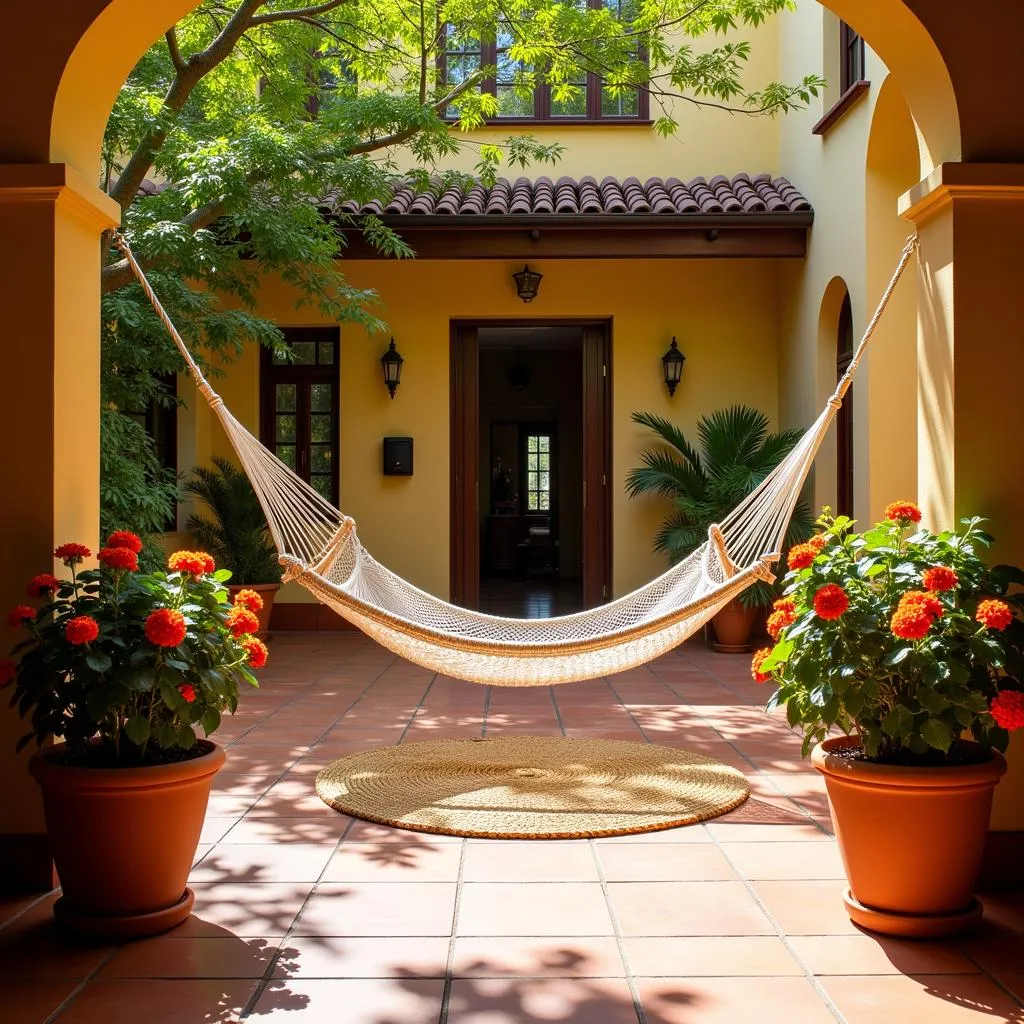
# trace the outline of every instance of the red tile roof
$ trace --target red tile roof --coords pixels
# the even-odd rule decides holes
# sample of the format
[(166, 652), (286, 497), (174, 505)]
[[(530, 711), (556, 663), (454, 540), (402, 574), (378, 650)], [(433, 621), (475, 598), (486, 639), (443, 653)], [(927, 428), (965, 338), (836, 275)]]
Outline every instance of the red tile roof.
[(409, 186), (398, 188), (388, 204), (377, 201), (361, 205), (349, 200), (334, 201), (338, 213), (405, 217), (570, 216), (574, 217), (618, 215), (657, 217), (740, 215), (806, 215), (813, 212), (809, 201), (783, 176), (737, 174), (733, 177), (694, 178), (687, 182), (674, 178), (626, 179), (583, 177), (498, 179), (491, 188), (476, 183), (467, 188), (458, 184), (419, 193)]

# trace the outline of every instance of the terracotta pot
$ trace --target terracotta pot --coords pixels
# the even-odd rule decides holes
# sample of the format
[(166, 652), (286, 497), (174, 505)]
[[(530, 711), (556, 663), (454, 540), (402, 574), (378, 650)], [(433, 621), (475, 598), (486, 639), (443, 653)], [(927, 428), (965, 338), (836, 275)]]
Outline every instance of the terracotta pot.
[(910, 937), (936, 937), (955, 934), (973, 926), (981, 919), (981, 905), (973, 895), (986, 840), (994, 787), (1006, 770), (1006, 760), (994, 750), (990, 759), (977, 765), (923, 768), (866, 763), (838, 755), (837, 750), (861, 745), (856, 737), (836, 737), (824, 741), (812, 750), (812, 763), (825, 777), (832, 815), (849, 886), (844, 898), (851, 920), (863, 927), (886, 934)]
[(55, 917), (69, 927), (96, 935), (120, 939), (137, 938), (165, 931), (189, 917), (194, 897), (186, 883), (198, 843), (214, 775), (226, 761), (223, 749), (210, 741), (199, 741), (207, 750), (202, 756), (175, 763), (133, 768), (91, 768), (67, 766), (54, 761), (67, 747), (62, 743), (34, 754), (29, 769), (41, 786), (47, 829), (63, 894), (54, 906)]
[(727, 653), (742, 653), (751, 649), (750, 637), (758, 611), (756, 607), (746, 608), (739, 599), (734, 599), (722, 608), (713, 618), (711, 623), (714, 635), (712, 645), (715, 650)]
[(269, 584), (229, 585), (227, 588), (233, 602), (235, 596), (240, 590), (247, 589), (257, 592), (263, 598), (263, 608), (257, 614), (260, 624), (257, 635), (264, 638), (268, 633), (274, 597), (280, 588), (279, 584)]

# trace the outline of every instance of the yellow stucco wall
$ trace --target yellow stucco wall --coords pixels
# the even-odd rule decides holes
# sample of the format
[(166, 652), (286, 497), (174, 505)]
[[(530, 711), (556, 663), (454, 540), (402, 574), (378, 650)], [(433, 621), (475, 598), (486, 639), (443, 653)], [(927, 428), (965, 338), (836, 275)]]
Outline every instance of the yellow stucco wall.
[[(663, 559), (651, 551), (651, 540), (667, 504), (656, 499), (627, 500), (622, 483), (648, 439), (629, 419), (634, 410), (645, 409), (670, 417), (689, 432), (700, 415), (736, 402), (756, 405), (776, 420), (777, 265), (767, 261), (551, 261), (536, 265), (544, 275), (539, 297), (527, 307), (517, 297), (511, 275), (517, 267), (505, 261), (351, 262), (345, 268), (354, 286), (375, 288), (405, 364), (397, 397), (391, 401), (383, 384), (379, 359), (388, 342), (384, 335), (369, 336), (362, 328), (342, 326), (340, 372), (340, 499), (342, 508), (357, 519), (362, 540), (385, 563), (420, 587), (444, 597), (449, 591), (449, 352), (451, 319), (598, 317), (612, 320), (613, 464), (613, 592), (627, 592), (665, 569)], [(258, 430), (258, 361), (252, 349), (217, 385), (230, 409), (251, 429)], [(260, 313), (287, 326), (315, 325), (306, 310), (296, 315), (293, 295), (279, 282), (267, 281), (261, 291)], [(415, 475), (409, 479), (381, 475), (381, 438), (407, 434), (415, 438)], [(181, 418), (180, 435), (193, 440), (189, 455), (195, 463), (214, 453), (226, 454), (224, 434), (194, 420), (195, 401)], [(670, 400), (663, 383), (660, 358), (674, 334), (687, 358), (682, 385)], [(195, 438), (209, 437), (206, 448)]]

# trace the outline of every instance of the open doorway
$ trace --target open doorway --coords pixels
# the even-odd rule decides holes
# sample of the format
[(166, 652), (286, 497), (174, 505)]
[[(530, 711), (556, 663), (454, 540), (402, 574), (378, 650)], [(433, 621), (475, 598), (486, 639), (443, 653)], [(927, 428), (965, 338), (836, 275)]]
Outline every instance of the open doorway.
[(607, 599), (610, 528), (608, 510), (608, 325), (567, 322), (518, 322), (453, 325), (452, 422), (452, 595), (455, 602), (493, 614), (514, 617), (549, 617), (578, 611)]

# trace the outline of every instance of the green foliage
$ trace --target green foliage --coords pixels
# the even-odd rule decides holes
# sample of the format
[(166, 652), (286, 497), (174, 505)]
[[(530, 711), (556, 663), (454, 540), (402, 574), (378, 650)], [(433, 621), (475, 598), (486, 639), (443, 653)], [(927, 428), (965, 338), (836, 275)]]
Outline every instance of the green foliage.
[(276, 550), (268, 531), (264, 514), (246, 474), (226, 459), (214, 457), (214, 468), (197, 467), (184, 485), (184, 492), (202, 502), (210, 511), (212, 519), (191, 515), (187, 524), (203, 548), (213, 555), (218, 564), (230, 570), (233, 582), (242, 585), (279, 583), (282, 573)]
[[(759, 410), (740, 405), (721, 409), (697, 420), (697, 446), (692, 445), (679, 428), (663, 417), (644, 412), (634, 412), (632, 420), (654, 432), (662, 446), (641, 452), (642, 466), (629, 471), (625, 485), (630, 498), (649, 493), (668, 498), (672, 507), (655, 537), (654, 549), (666, 553), (673, 565), (706, 542), (710, 525), (721, 522), (783, 460), (803, 435), (798, 429), (770, 433), (768, 417)], [(806, 538), (811, 534), (811, 514), (805, 502), (797, 503), (786, 534), (787, 545)], [(760, 583), (748, 588), (740, 598), (748, 606), (768, 606), (775, 594), (771, 587)]]
[[(783, 607), (775, 647), (755, 653), (755, 671), (778, 682), (768, 708), (785, 707), (789, 724), (803, 728), (805, 754), (834, 727), (859, 736), (868, 757), (883, 763), (941, 764), (962, 756), (960, 738), (967, 733), (984, 748), (1006, 749), (1009, 734), (997, 724), (990, 710), (997, 695), (1019, 692), (1024, 674), (1024, 622), (1020, 620), (1021, 594), (1007, 594), (1008, 584), (1024, 580), (1020, 570), (1005, 566), (987, 568), (979, 553), (992, 542), (974, 519), (962, 520), (962, 531), (934, 534), (922, 528), (907, 536), (910, 518), (883, 521), (863, 534), (853, 532), (849, 518), (834, 518), (827, 508), (819, 520), (822, 541), (784, 577), (785, 594), (793, 608)], [(996, 598), (1018, 613), (1002, 628), (988, 626), (976, 617), (981, 601)], [(815, 596), (828, 586), (841, 588), (850, 603), (836, 618), (824, 618), (815, 607)], [(924, 600), (932, 610), (912, 628), (900, 620), (908, 607)], [(937, 565), (954, 571), (945, 590), (924, 573)]]
[[(211, 576), (160, 572), (143, 575), (124, 569), (100, 568), (77, 572), (77, 558), (65, 559), (72, 572), (24, 624), (30, 636), (13, 650), (22, 656), (15, 670), (9, 662), (4, 667), (6, 679), (13, 671), (14, 692), (10, 703), (32, 727), (19, 744), (19, 750), (34, 739), (40, 746), (49, 737), (66, 740), (72, 753), (90, 763), (127, 765), (157, 762), (161, 750), (187, 749), (195, 745), (197, 725), (208, 735), (219, 725), (222, 711), (235, 712), (240, 684), (258, 685), (248, 668), (247, 644), (260, 645), (253, 637), (235, 638), (229, 621), (230, 609), (223, 584), (229, 574), (222, 571)], [(176, 646), (161, 646), (147, 638), (146, 620), (155, 613), (166, 615), (170, 609), (184, 617), (185, 638)], [(86, 616), (95, 624), (97, 635), (90, 642), (71, 642), (68, 623)]]

